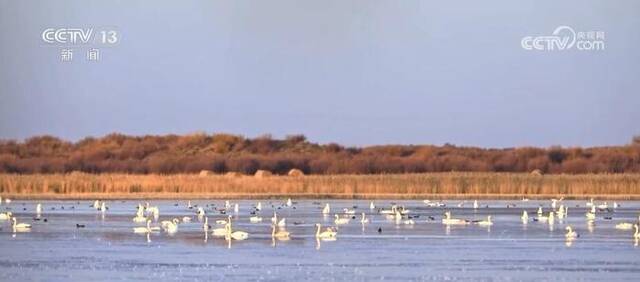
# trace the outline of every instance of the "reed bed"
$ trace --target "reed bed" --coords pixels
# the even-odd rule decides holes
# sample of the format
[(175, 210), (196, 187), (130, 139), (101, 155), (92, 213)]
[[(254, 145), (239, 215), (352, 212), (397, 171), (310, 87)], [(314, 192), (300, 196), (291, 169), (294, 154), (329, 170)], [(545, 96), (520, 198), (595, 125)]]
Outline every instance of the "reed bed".
[(0, 174), (0, 194), (7, 197), (22, 198), (76, 199), (100, 198), (104, 199), (123, 198), (273, 198), (281, 197), (316, 198), (396, 198), (415, 199), (426, 198), (517, 198), (521, 197), (540, 198), (563, 196), (567, 198), (584, 198), (593, 197), (617, 199), (640, 199), (640, 174), (594, 174), (572, 175), (549, 175), (539, 176), (521, 173), (451, 173), (438, 173), (377, 175), (316, 175), (300, 177), (276, 176), (261, 178), (250, 176), (232, 177), (220, 175), (175, 174), (169, 175), (103, 174), (72, 173), (68, 174)]

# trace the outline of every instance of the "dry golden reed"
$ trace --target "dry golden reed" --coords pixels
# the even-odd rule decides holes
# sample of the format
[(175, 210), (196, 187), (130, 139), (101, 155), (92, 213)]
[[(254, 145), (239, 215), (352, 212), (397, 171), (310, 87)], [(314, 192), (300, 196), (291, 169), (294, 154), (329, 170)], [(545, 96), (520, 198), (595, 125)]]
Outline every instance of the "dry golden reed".
[(162, 175), (106, 174), (88, 174), (84, 173), (23, 175), (17, 174), (0, 174), (0, 194), (18, 198), (190, 198), (204, 197), (208, 198), (239, 197), (253, 198), (264, 197), (348, 198), (436, 198), (453, 197), (504, 198), (564, 196), (568, 198), (584, 198), (595, 196), (602, 198), (640, 199), (640, 174), (594, 174), (572, 175), (548, 175), (540, 176), (522, 173), (439, 173), (379, 175), (317, 175), (297, 177), (277, 176), (258, 178), (251, 176), (231, 177), (219, 175), (180, 174)]

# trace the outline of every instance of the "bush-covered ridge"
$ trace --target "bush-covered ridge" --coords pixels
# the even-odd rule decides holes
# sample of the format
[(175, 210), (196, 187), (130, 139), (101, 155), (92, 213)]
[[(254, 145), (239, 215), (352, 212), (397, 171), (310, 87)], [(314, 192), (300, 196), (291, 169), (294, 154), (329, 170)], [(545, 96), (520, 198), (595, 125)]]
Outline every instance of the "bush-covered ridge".
[(560, 147), (540, 148), (531, 147), (494, 149), (471, 147), (420, 145), (390, 145), (359, 147), (346, 147), (336, 144), (320, 144), (309, 142), (303, 135), (293, 135), (283, 139), (276, 139), (266, 136), (251, 138), (226, 134), (204, 134), (149, 136), (128, 136), (120, 134), (111, 134), (101, 138), (89, 137), (74, 143), (50, 136), (31, 137), (23, 142), (13, 141), (0, 141), (0, 173), (63, 173), (77, 171), (96, 173), (114, 172), (135, 173), (193, 173), (206, 170), (222, 173), (232, 171), (252, 174), (259, 169), (268, 170), (278, 174), (286, 174), (291, 168), (299, 168), (307, 174), (365, 174), (461, 171), (502, 172), (529, 172), (537, 169), (544, 173), (640, 173), (640, 138), (634, 138), (632, 144), (624, 146), (581, 148), (564, 148)]

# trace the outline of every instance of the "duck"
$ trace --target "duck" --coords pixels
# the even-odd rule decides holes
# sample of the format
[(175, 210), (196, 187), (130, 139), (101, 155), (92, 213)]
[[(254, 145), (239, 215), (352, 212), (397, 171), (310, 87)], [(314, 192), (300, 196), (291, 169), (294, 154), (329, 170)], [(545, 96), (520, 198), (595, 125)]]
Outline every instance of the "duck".
[(14, 233), (17, 232), (22, 232), (31, 230), (32, 226), (30, 224), (22, 223), (17, 223), (17, 221), (16, 217), (13, 217), (11, 218), (12, 222), (12, 226)]
[(487, 219), (482, 221), (477, 222), (478, 225), (481, 226), (489, 226), (493, 225), (493, 222), (491, 220), (492, 217), (491, 216), (487, 216)]
[(315, 237), (321, 239), (327, 239), (336, 238), (337, 236), (337, 232), (329, 228), (328, 227), (325, 231), (321, 232), (321, 224), (316, 224), (317, 229), (316, 232)]
[(284, 230), (280, 230), (276, 231), (276, 226), (274, 225), (272, 225), (272, 235), (271, 233), (272, 238), (283, 240), (289, 239), (290, 233), (290, 232)]
[(341, 218), (337, 215), (339, 214), (334, 214), (335, 219), (334, 222), (337, 225), (341, 225), (348, 224), (350, 220), (349, 218)]
[(567, 232), (566, 231), (565, 237), (567, 240), (571, 240), (579, 237), (579, 234), (577, 232), (573, 231), (571, 226), (568, 226), (565, 228)]
[(262, 222), (262, 217), (257, 216), (253, 216), (249, 218), (249, 221), (252, 223), (257, 223)]
[(322, 214), (325, 215), (329, 214), (330, 212), (330, 206), (328, 202), (324, 207), (322, 211)]
[(451, 218), (451, 213), (452, 212), (448, 211), (446, 212), (445, 213), (445, 217), (446, 218), (442, 219), (442, 223), (446, 225), (464, 225), (468, 224), (468, 221), (461, 219), (459, 219)]
[(529, 217), (527, 211), (525, 211), (527, 210), (523, 211), (521, 218), (522, 221), (525, 225), (528, 221)]
[(12, 213), (10, 212), (6, 212), (4, 213), (0, 213), (0, 221), (10, 220), (12, 216)]
[(367, 216), (365, 214), (364, 212), (360, 215), (362, 216), (360, 222), (363, 224), (369, 223), (369, 219), (365, 217)]

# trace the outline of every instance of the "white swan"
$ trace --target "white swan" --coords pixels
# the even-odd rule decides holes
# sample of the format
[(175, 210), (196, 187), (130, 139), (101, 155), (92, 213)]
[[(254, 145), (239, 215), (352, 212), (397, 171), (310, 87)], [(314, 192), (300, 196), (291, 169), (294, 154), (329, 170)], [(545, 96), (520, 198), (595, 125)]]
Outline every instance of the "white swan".
[(474, 200), (473, 207), (474, 209), (478, 209), (479, 205), (478, 206), (478, 201), (476, 200)]
[(594, 203), (594, 199), (592, 197), (589, 202), (586, 203), (586, 207), (591, 207), (595, 205)]
[(277, 224), (278, 227), (285, 227), (286, 225), (286, 218), (283, 218), (279, 220)]
[(208, 217), (205, 217), (205, 220), (203, 224), (203, 229), (205, 233), (209, 230)]
[(597, 206), (598, 209), (603, 210), (607, 209), (608, 207), (608, 206), (607, 202), (605, 202), (602, 204)]
[(293, 206), (292, 205), (292, 201), (289, 197), (286, 203), (286, 206), (289, 207)]
[(182, 222), (184, 223), (188, 223), (191, 222), (192, 218), (191, 220), (191, 217), (186, 216), (182, 218)]
[(640, 239), (639, 227), (638, 224), (636, 224), (634, 225), (635, 231), (635, 232), (633, 236), (634, 239)]
[(348, 214), (351, 215), (355, 214), (355, 210), (353, 209), (344, 208), (343, 211), (344, 214)]
[(564, 205), (560, 205), (560, 206), (556, 212), (556, 216), (560, 219), (564, 218), (565, 216), (565, 209)]
[(223, 219), (220, 219), (215, 221), (217, 223), (215, 224), (223, 225), (227, 224), (227, 221)]
[(31, 229), (31, 225), (30, 224), (22, 223), (17, 223), (17, 219), (14, 217), (12, 217), (12, 228), (14, 233), (17, 232), (23, 232), (28, 231)]
[(234, 207), (234, 211), (235, 213), (239, 213), (239, 204), (237, 203), (235, 203)]
[(537, 211), (537, 215), (540, 216), (544, 215), (543, 214), (543, 212), (542, 207), (539, 207)]
[(365, 214), (364, 212), (360, 215), (362, 215), (362, 217), (360, 221), (362, 224), (369, 223), (369, 219), (365, 217), (367, 216)]
[(371, 210), (375, 209), (375, 205), (373, 201), (371, 201), (369, 207)]
[(323, 209), (322, 212), (322, 214), (326, 215), (330, 213), (330, 205), (327, 203)]
[(341, 218), (336, 214), (334, 214), (335, 219), (334, 222), (337, 225), (341, 225), (348, 224), (350, 220), (349, 218)]
[(551, 225), (553, 225), (555, 220), (554, 214), (551, 210), (549, 213), (548, 222)]
[(565, 237), (567, 240), (571, 240), (579, 237), (579, 234), (577, 232), (573, 231), (571, 226), (567, 226), (565, 229), (567, 230)]
[(143, 223), (147, 221), (148, 219), (142, 215), (141, 214), (137, 214), (136, 217), (133, 218), (133, 222), (139, 223)]
[(416, 222), (412, 219), (408, 219), (408, 220), (403, 221), (403, 224), (408, 225), (414, 225), (415, 223)]
[(103, 201), (102, 203), (101, 201), (101, 205), (99, 209), (102, 213), (105, 213), (107, 208), (106, 205), (107, 204)]
[[(221, 221), (225, 226), (222, 228), (214, 228), (212, 231), (212, 235), (215, 237), (223, 237), (227, 235), (227, 226), (230, 221), (222, 220), (217, 220), (216, 223), (220, 224)], [(229, 218), (230, 220), (230, 215)]]
[(36, 206), (36, 214), (39, 216), (42, 212), (42, 206), (39, 202)]
[(596, 210), (595, 206), (592, 206), (590, 211), (588, 211), (585, 215), (587, 219), (588, 220), (590, 221), (595, 220), (596, 216)]
[(465, 225), (469, 223), (466, 220), (460, 219), (451, 218), (451, 213), (452, 212), (448, 211), (446, 212), (445, 213), (445, 217), (446, 218), (442, 219), (442, 224), (449, 225)]
[(321, 239), (329, 239), (334, 238), (337, 236), (337, 232), (329, 228), (322, 232), (320, 231), (321, 229), (321, 224), (316, 224), (317, 229), (316, 232), (315, 237)]
[(204, 216), (206, 213), (204, 209), (205, 208), (199, 207), (198, 208), (196, 212), (197, 215), (200, 216)]
[(0, 219), (1, 221), (10, 220), (12, 216), (12, 212), (6, 212), (4, 213), (0, 213)]
[(99, 209), (100, 205), (100, 201), (99, 200), (95, 200), (92, 206), (94, 209)]
[(274, 225), (272, 225), (272, 235), (271, 233), (272, 238), (275, 238), (280, 240), (284, 240), (289, 239), (290, 233), (290, 232), (284, 230), (280, 230), (276, 231), (276, 226)]
[(249, 221), (252, 223), (257, 223), (262, 222), (262, 217), (257, 216), (253, 216), (249, 218)]
[(262, 206), (261, 202), (258, 202), (255, 208), (257, 211), (261, 211), (262, 210)]
[(393, 205), (390, 210), (382, 210), (381, 209), (380, 214), (388, 214), (395, 215), (397, 208), (397, 206), (395, 205)]
[(151, 220), (147, 220), (147, 222), (146, 227), (135, 227), (133, 228), (133, 232), (139, 234), (144, 234), (151, 233), (152, 231), (152, 227), (150, 226), (151, 222)]
[(528, 222), (529, 218), (528, 214), (526, 210), (524, 210), (521, 217), (522, 222), (525, 224)]
[(228, 220), (228, 224), (226, 225), (227, 229), (227, 234), (226, 239), (228, 240), (232, 239), (237, 240), (244, 240), (248, 238), (249, 234), (249, 233), (242, 231), (233, 231), (232, 226), (231, 220), (231, 216), (229, 216)]
[(171, 221), (163, 221), (161, 225), (164, 230), (168, 233), (176, 233), (178, 229), (178, 223), (180, 222), (179, 219), (175, 218)]
[(7, 204), (9, 204), (13, 201), (11, 199), (7, 198), (6, 197), (5, 202)]
[(632, 229), (634, 225), (630, 223), (626, 222), (622, 222), (615, 225), (615, 228), (621, 230), (630, 230)]
[(486, 220), (477, 222), (478, 225), (483, 226), (489, 226), (493, 225), (493, 223), (491, 219), (493, 217), (489, 216), (488, 215)]

